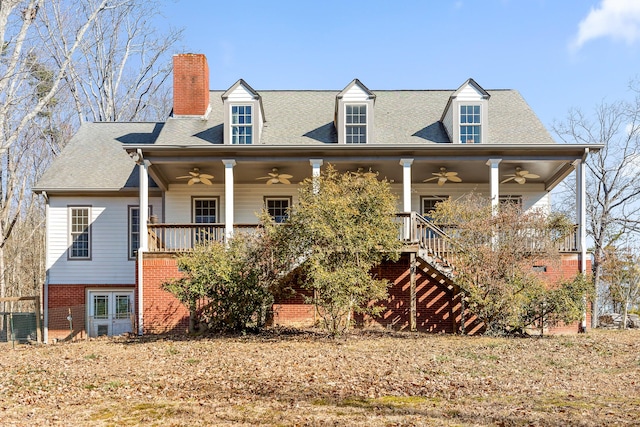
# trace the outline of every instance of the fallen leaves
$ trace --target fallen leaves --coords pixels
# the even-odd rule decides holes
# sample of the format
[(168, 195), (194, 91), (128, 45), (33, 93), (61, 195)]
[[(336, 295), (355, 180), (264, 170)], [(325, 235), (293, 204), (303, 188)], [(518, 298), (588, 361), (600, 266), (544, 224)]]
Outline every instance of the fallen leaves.
[(331, 340), (309, 331), (285, 336), (273, 332), (254, 336), (199, 339), (171, 338), (102, 339), (49, 346), (23, 346), (0, 353), (0, 417), (3, 425), (175, 425), (533, 425), (640, 425), (640, 331), (598, 331), (579, 336), (521, 339), (389, 333), (358, 332), (345, 339)]

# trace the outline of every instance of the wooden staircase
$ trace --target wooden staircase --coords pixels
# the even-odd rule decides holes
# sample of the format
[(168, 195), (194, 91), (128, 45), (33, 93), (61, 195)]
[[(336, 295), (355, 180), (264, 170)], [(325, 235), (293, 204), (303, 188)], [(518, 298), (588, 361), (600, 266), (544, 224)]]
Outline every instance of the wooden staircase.
[[(455, 281), (455, 256), (461, 249), (451, 237), (431, 221), (412, 211), (409, 224), (411, 224), (410, 241), (415, 250), (411, 255), (410, 304), (410, 329), (413, 331), (417, 330), (416, 272), (419, 268), (422, 274), (426, 274), (431, 280), (438, 283), (452, 293), (452, 305), (455, 300), (462, 300), (460, 290)], [(453, 328), (457, 331), (459, 326), (452, 311), (453, 321)]]

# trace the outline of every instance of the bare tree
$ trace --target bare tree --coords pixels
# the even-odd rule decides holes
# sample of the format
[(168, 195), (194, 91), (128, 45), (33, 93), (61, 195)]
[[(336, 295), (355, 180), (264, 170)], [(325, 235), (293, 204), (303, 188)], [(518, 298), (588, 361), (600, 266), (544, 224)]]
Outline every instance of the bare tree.
[(627, 328), (629, 306), (637, 303), (640, 298), (640, 256), (637, 255), (637, 248), (626, 246), (621, 248), (607, 247), (605, 253), (605, 259), (603, 263), (603, 279), (608, 285), (608, 297), (613, 306), (617, 306), (622, 315), (621, 329)]
[(114, 121), (155, 120), (166, 117), (169, 112), (170, 105), (166, 100), (169, 87), (166, 83), (171, 73), (170, 50), (180, 38), (183, 31), (169, 28), (163, 31), (156, 30), (151, 24), (151, 20), (159, 14), (161, 2), (155, 0), (142, 2), (129, 2), (118, 8), (108, 10), (99, 16), (81, 44), (79, 49), (82, 54), (77, 60), (70, 64), (69, 71), (65, 76), (80, 119), (88, 118), (95, 121)]
[[(2, 53), (0, 60), (0, 158), (7, 158), (7, 152), (19, 139), (23, 138), (37, 116), (53, 103), (76, 52), (87, 32), (99, 15), (106, 10), (115, 6), (107, 6), (108, 0), (86, 0), (86, 7), (79, 10), (75, 4), (58, 0), (5, 0), (0, 2), (0, 46)], [(6, 296), (5, 263), (4, 246), (19, 216), (21, 203), (15, 203), (15, 195), (24, 194), (25, 185), (15, 185), (19, 180), (10, 170), (0, 170), (0, 177), (10, 176), (0, 183), (0, 198), (0, 297)], [(51, 67), (51, 74), (45, 78), (47, 84), (38, 86), (34, 92), (29, 76), (33, 76), (33, 67), (35, 63), (42, 64), (42, 61), (34, 61), (38, 54), (38, 47), (43, 43), (42, 34), (47, 34), (59, 41), (62, 49), (55, 68)], [(67, 15), (81, 16), (77, 26), (67, 26), (63, 18)]]
[(150, 23), (160, 9), (161, 1), (142, 2), (131, 0), (0, 0), (0, 296), (5, 296), (10, 285), (12, 294), (22, 292), (37, 274), (39, 287), (44, 273), (44, 209), (41, 199), (33, 196), (29, 190), (53, 158), (60, 153), (66, 141), (86, 116), (93, 120), (152, 120), (166, 117), (169, 67), (169, 48), (180, 37), (180, 31), (156, 32)]
[[(590, 155), (586, 162), (587, 170), (587, 232), (593, 241), (593, 258), (594, 284), (597, 293), (602, 286), (603, 264), (605, 257), (605, 248), (613, 246), (623, 235), (640, 231), (640, 184), (637, 178), (640, 159), (640, 93), (634, 89), (635, 98), (632, 102), (622, 101), (611, 103), (601, 102), (592, 115), (588, 115), (579, 110), (571, 110), (565, 122), (554, 125), (554, 131), (565, 142), (588, 144), (593, 143), (602, 143), (605, 147), (598, 152)], [(592, 328), (598, 327), (599, 299), (596, 295), (592, 304)]]

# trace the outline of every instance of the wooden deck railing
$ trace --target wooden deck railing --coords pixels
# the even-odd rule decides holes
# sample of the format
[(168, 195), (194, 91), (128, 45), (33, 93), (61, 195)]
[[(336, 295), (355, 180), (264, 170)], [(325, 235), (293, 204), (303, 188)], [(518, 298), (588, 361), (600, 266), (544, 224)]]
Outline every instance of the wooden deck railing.
[[(461, 248), (457, 248), (455, 243), (456, 227), (452, 225), (439, 225), (434, 223), (414, 212), (396, 214), (396, 221), (398, 225), (398, 238), (406, 244), (415, 246), (426, 251), (431, 255), (440, 259), (450, 258)], [(149, 252), (183, 252), (192, 250), (196, 244), (211, 241), (223, 242), (225, 238), (225, 224), (220, 223), (202, 224), (185, 223), (181, 224), (162, 223), (162, 224), (148, 224), (149, 244)], [(562, 252), (577, 252), (577, 236), (575, 226), (572, 232), (558, 240), (557, 245), (558, 250)], [(234, 232), (251, 232), (257, 228), (259, 224), (234, 224)], [(530, 237), (534, 247), (535, 238)]]
[[(219, 223), (196, 224), (190, 223), (181, 224), (161, 223), (161, 224), (148, 224), (149, 244), (149, 252), (186, 252), (192, 250), (197, 244), (213, 241), (223, 242), (225, 239), (225, 224)], [(234, 232), (251, 232), (257, 228), (259, 224), (234, 224)]]
[[(457, 232), (457, 226), (449, 224), (437, 224), (412, 211), (411, 213), (402, 213), (396, 214), (396, 219), (399, 229), (399, 239), (410, 244), (418, 245), (422, 249), (426, 249), (435, 256), (446, 256), (461, 250), (456, 244), (455, 239)], [(577, 242), (577, 224), (573, 228), (567, 235), (559, 236), (556, 241), (556, 248), (561, 252), (576, 252), (578, 247)], [(528, 233), (524, 232), (527, 235), (523, 237), (530, 242), (529, 247), (535, 251), (537, 246), (536, 242), (540, 240)]]

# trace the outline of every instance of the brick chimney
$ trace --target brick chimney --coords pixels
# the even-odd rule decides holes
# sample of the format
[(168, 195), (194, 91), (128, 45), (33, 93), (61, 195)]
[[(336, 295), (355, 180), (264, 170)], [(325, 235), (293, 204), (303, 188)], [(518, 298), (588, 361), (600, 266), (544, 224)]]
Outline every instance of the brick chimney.
[(202, 54), (178, 54), (173, 56), (173, 112), (174, 116), (205, 116), (209, 107), (209, 69), (207, 64), (206, 57)]

